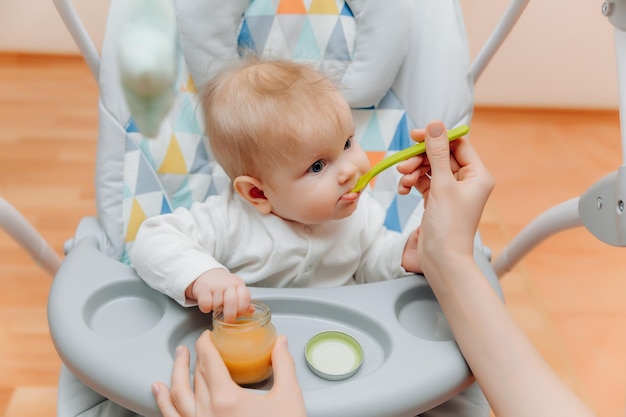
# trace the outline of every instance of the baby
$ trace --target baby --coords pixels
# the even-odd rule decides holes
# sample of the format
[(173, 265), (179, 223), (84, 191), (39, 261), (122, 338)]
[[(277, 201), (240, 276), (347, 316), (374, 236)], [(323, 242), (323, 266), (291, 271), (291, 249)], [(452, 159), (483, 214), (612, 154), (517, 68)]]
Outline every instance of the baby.
[[(265, 61), (255, 58), (247, 58), (212, 78), (201, 95), (206, 131), (214, 157), (232, 180), (232, 187), (222, 195), (212, 196), (188, 209), (177, 209), (172, 213), (147, 219), (139, 229), (130, 257), (138, 273), (149, 285), (185, 306), (198, 305), (204, 313), (223, 305), (225, 319), (231, 320), (248, 310), (250, 297), (247, 285), (270, 287), (328, 287), (390, 279), (421, 271), (416, 253), (417, 233), (408, 237), (384, 228), (385, 210), (368, 194), (351, 192), (358, 178), (369, 169), (369, 159), (354, 138), (355, 128), (349, 106), (339, 90), (323, 75), (305, 65), (287, 61)], [(408, 194), (410, 187), (400, 187), (400, 192)]]
[[(202, 93), (205, 128), (213, 154), (233, 183), (222, 195), (212, 196), (188, 209), (179, 208), (172, 213), (149, 218), (140, 227), (130, 257), (138, 273), (149, 285), (185, 306), (197, 305), (205, 313), (222, 306), (226, 321), (234, 321), (235, 317), (248, 311), (250, 295), (247, 285), (270, 287), (330, 287), (392, 279), (421, 271), (417, 253), (417, 229), (407, 236), (384, 228), (385, 210), (367, 193), (351, 193), (359, 177), (370, 169), (367, 156), (354, 138), (355, 128), (350, 108), (340, 91), (323, 75), (305, 65), (287, 61), (265, 61), (255, 58), (247, 58), (213, 77)], [(489, 406), (475, 383), (462, 393), (422, 416), (489, 416)], [(424, 172), (414, 171), (401, 178), (398, 193), (407, 194)]]

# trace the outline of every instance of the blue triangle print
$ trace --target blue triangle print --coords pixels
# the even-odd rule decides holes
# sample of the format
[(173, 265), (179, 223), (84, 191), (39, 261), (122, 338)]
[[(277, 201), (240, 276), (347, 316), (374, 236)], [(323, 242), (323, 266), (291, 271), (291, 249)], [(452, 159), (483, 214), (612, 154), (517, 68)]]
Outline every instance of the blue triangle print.
[(416, 195), (411, 193), (406, 195), (398, 197), (395, 201), (397, 202), (396, 206), (398, 219), (402, 231), (409, 220), (418, 204), (421, 199), (421, 195)]
[(125, 140), (125, 153), (130, 153), (128, 152), (136, 151), (139, 149), (137, 145), (130, 137), (131, 136), (126, 135)]
[(145, 157), (152, 167), (155, 167), (155, 163), (152, 154), (149, 143), (148, 144), (148, 139), (143, 138), (139, 144), (139, 148), (144, 157)]
[(149, 165), (146, 158), (142, 155), (140, 155), (139, 162), (137, 177), (137, 181), (135, 191), (135, 195), (139, 195), (151, 192), (157, 191), (162, 192), (162, 187), (155, 174), (153, 167)]
[(318, 60), (322, 58), (321, 52), (312, 27), (308, 18), (302, 23), (302, 29), (298, 38), (298, 41), (295, 48), (292, 53), (292, 57), (297, 60), (297, 59), (312, 60), (310, 59)]
[(205, 144), (203, 139), (198, 144), (195, 154), (194, 160), (191, 167), (189, 172), (190, 174), (201, 173), (205, 173), (209, 174), (213, 171), (209, 160)]
[(241, 29), (239, 33), (238, 42), (238, 47), (242, 50), (249, 50), (253, 51), (256, 50), (254, 41), (253, 39), (247, 23), (247, 18), (244, 18)]
[(416, 124), (413, 121), (408, 112), (406, 113), (405, 113), (407, 128), (409, 131), (410, 133), (410, 130), (415, 129), (417, 128)]
[(161, 216), (163, 214), (167, 214), (172, 212), (170, 205), (165, 195), (163, 195), (161, 211), (160, 212)]
[(139, 133), (139, 131), (135, 123), (134, 119), (130, 118), (130, 119), (126, 127), (126, 132), (131, 133)]
[(323, 60), (320, 61), (319, 70), (320, 72), (328, 74), (332, 74), (332, 78), (335, 80), (343, 80), (346, 72), (351, 62), (349, 61)]
[(123, 188), (123, 198), (126, 199), (133, 197), (133, 194), (131, 190), (126, 183), (124, 183)]
[(254, 0), (249, 3), (248, 7), (245, 12), (246, 16), (256, 16), (271, 15), (275, 15), (278, 2), (270, 1)]
[(377, 107), (381, 109), (400, 109), (404, 110), (405, 107), (400, 101), (392, 90), (390, 89), (385, 95), (380, 102)]
[(397, 208), (397, 196), (395, 196), (390, 206), (388, 207), (384, 225), (389, 230), (401, 232), (401, 227), (398, 215)]
[(348, 61), (352, 59), (351, 58), (348, 47), (345, 37), (342, 24), (340, 19), (338, 19), (334, 29), (329, 39), (328, 45), (324, 57), (326, 59), (332, 59)]
[[(305, 25), (309, 23), (308, 15), (304, 14), (285, 14), (281, 15), (277, 15), (276, 18), (281, 30), (289, 51), (293, 54), (296, 49), (301, 37)], [(313, 38), (314, 46), (315, 44), (316, 55), (319, 55), (319, 48), (318, 48), (315, 40)]]
[[(251, 49), (259, 52), (263, 50), (267, 41), (274, 19), (274, 15), (268, 16), (250, 16), (245, 18), (245, 21), (251, 44)], [(243, 25), (241, 32), (243, 33), (244, 30)]]
[(405, 112), (398, 124), (391, 143), (390, 144), (388, 150), (391, 151), (398, 151), (406, 148), (415, 143), (410, 139), (409, 131), (407, 125), (407, 117)]
[(207, 197), (210, 196), (219, 194), (215, 185), (215, 181), (212, 180), (208, 189), (207, 193)]
[(124, 248), (120, 262), (127, 265), (131, 265), (131, 262), (127, 251), (126, 248)]
[(192, 194), (189, 185), (188, 179), (186, 177), (180, 187), (175, 193), (171, 200), (173, 207), (183, 207), (188, 208), (193, 204)]
[(364, 132), (360, 142), (361, 147), (366, 151), (387, 151), (386, 146), (382, 136), (376, 112), (372, 110), (372, 115)]
[(193, 134), (202, 135), (203, 134), (203, 130), (198, 123), (194, 106), (187, 95), (183, 95), (182, 102), (180, 105), (180, 112), (179, 112), (174, 130), (176, 132), (189, 133)]
[(344, 3), (344, 5), (341, 11), (340, 15), (354, 17), (354, 16), (350, 8), (347, 3)]

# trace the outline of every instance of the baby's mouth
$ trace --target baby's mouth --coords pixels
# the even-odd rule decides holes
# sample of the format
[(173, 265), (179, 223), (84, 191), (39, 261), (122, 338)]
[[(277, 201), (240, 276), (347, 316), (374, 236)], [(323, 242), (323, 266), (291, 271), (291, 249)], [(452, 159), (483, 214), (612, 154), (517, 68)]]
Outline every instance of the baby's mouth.
[(340, 200), (345, 201), (354, 201), (358, 199), (360, 197), (361, 193), (359, 192), (348, 192), (342, 196)]

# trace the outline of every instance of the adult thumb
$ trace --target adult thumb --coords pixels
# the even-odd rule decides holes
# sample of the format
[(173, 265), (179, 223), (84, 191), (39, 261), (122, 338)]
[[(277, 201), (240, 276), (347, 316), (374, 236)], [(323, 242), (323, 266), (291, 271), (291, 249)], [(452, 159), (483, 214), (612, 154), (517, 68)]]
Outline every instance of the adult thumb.
[(426, 152), (431, 168), (431, 173), (434, 175), (439, 172), (441, 173), (446, 172), (450, 173), (450, 151), (449, 142), (446, 129), (443, 123), (439, 121), (434, 121), (427, 125), (425, 137), (426, 147)]
[(286, 337), (280, 334), (277, 339), (271, 355), (274, 377), (274, 386), (272, 390), (282, 391), (295, 389), (299, 391), (299, 386), (298, 384), (294, 360), (288, 349), (288, 345)]

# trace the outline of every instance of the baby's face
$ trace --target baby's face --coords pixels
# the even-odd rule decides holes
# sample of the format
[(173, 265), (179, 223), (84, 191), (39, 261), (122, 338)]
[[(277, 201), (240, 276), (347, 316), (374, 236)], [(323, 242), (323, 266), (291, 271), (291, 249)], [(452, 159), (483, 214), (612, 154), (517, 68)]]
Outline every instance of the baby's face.
[(351, 192), (359, 177), (370, 169), (368, 157), (354, 137), (354, 123), (348, 105), (340, 111), (338, 134), (322, 138), (315, 141), (304, 143), (301, 150), (293, 155), (272, 172), (270, 184), (264, 188), (264, 193), (273, 206), (272, 213), (284, 219), (304, 224), (317, 224), (330, 220), (340, 219), (350, 216), (356, 209), (360, 194)]

